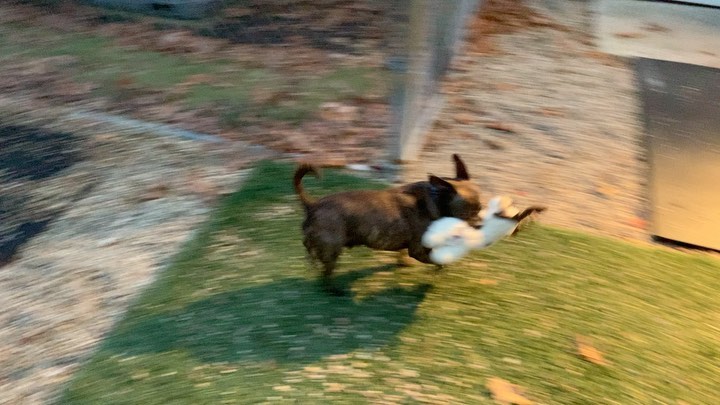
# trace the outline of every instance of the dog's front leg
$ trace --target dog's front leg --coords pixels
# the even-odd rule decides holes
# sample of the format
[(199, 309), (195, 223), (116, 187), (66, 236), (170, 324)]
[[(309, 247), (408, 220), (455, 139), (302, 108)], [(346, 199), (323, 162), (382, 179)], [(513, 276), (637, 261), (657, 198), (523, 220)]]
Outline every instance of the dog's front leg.
[(401, 249), (397, 254), (397, 265), (400, 267), (410, 267), (415, 265), (419, 263), (411, 257), (408, 251), (408, 249)]
[(435, 270), (438, 271), (443, 270), (444, 266), (433, 262), (430, 257), (430, 253), (432, 252), (432, 249), (426, 248), (419, 242), (410, 245), (409, 252), (410, 257), (423, 263), (428, 264), (432, 264), (435, 266)]

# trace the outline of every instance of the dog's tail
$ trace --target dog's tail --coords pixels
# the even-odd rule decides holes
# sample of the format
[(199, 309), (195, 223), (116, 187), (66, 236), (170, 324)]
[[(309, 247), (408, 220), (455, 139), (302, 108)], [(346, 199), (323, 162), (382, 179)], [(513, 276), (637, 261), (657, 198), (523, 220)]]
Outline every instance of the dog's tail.
[(309, 208), (310, 206), (314, 204), (315, 200), (308, 196), (305, 191), (302, 185), (302, 178), (308, 173), (312, 173), (315, 177), (319, 177), (319, 173), (317, 169), (313, 166), (309, 164), (301, 164), (295, 172), (293, 181), (294, 187), (296, 193), (299, 197), (305, 209)]

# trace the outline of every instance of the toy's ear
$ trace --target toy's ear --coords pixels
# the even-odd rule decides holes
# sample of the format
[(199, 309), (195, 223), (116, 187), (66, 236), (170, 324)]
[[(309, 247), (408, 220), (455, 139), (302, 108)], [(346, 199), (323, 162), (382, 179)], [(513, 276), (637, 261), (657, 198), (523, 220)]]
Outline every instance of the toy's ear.
[(469, 180), (470, 178), (469, 174), (467, 170), (466, 166), (458, 154), (453, 154), (453, 158), (456, 168), (456, 179), (459, 180)]
[(501, 210), (500, 205), (499, 197), (494, 197), (489, 200), (487, 205), (485, 209), (486, 213), (485, 215), (493, 215)]
[(449, 182), (439, 177), (430, 174), (429, 179), (430, 184), (441, 190), (439, 191), (446, 192), (450, 192), (454, 193), (456, 192), (454, 186)]

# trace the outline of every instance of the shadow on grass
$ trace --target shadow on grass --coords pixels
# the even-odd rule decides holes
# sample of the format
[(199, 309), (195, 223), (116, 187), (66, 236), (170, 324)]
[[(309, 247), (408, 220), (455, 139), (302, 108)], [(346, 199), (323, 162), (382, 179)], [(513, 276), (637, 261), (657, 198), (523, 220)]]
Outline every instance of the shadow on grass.
[[(203, 362), (216, 362), (269, 361), (287, 364), (307, 364), (329, 355), (346, 353), (359, 349), (372, 350), (386, 345), (415, 318), (415, 312), (431, 286), (427, 284), (419, 284), (412, 287), (391, 287), (361, 299), (350, 297), (333, 297), (320, 292), (316, 279), (287, 278), (278, 281), (219, 294), (195, 302), (179, 310), (152, 316), (141, 317), (120, 326), (116, 334), (106, 342), (105, 351), (128, 355), (183, 351)], [(394, 265), (368, 268), (338, 276), (336, 281), (349, 287), (355, 280), (379, 271), (388, 270)]]

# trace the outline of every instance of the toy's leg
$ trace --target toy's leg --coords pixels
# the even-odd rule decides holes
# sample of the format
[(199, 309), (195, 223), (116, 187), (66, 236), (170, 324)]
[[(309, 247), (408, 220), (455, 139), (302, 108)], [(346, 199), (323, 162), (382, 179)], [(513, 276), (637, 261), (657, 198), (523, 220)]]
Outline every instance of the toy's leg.
[(525, 209), (513, 218), (518, 221), (518, 225), (512, 232), (511, 236), (515, 236), (518, 232), (520, 227), (519, 228), (519, 223), (529, 216), (536, 212), (539, 213), (545, 211), (547, 208), (543, 206), (532, 206)]

